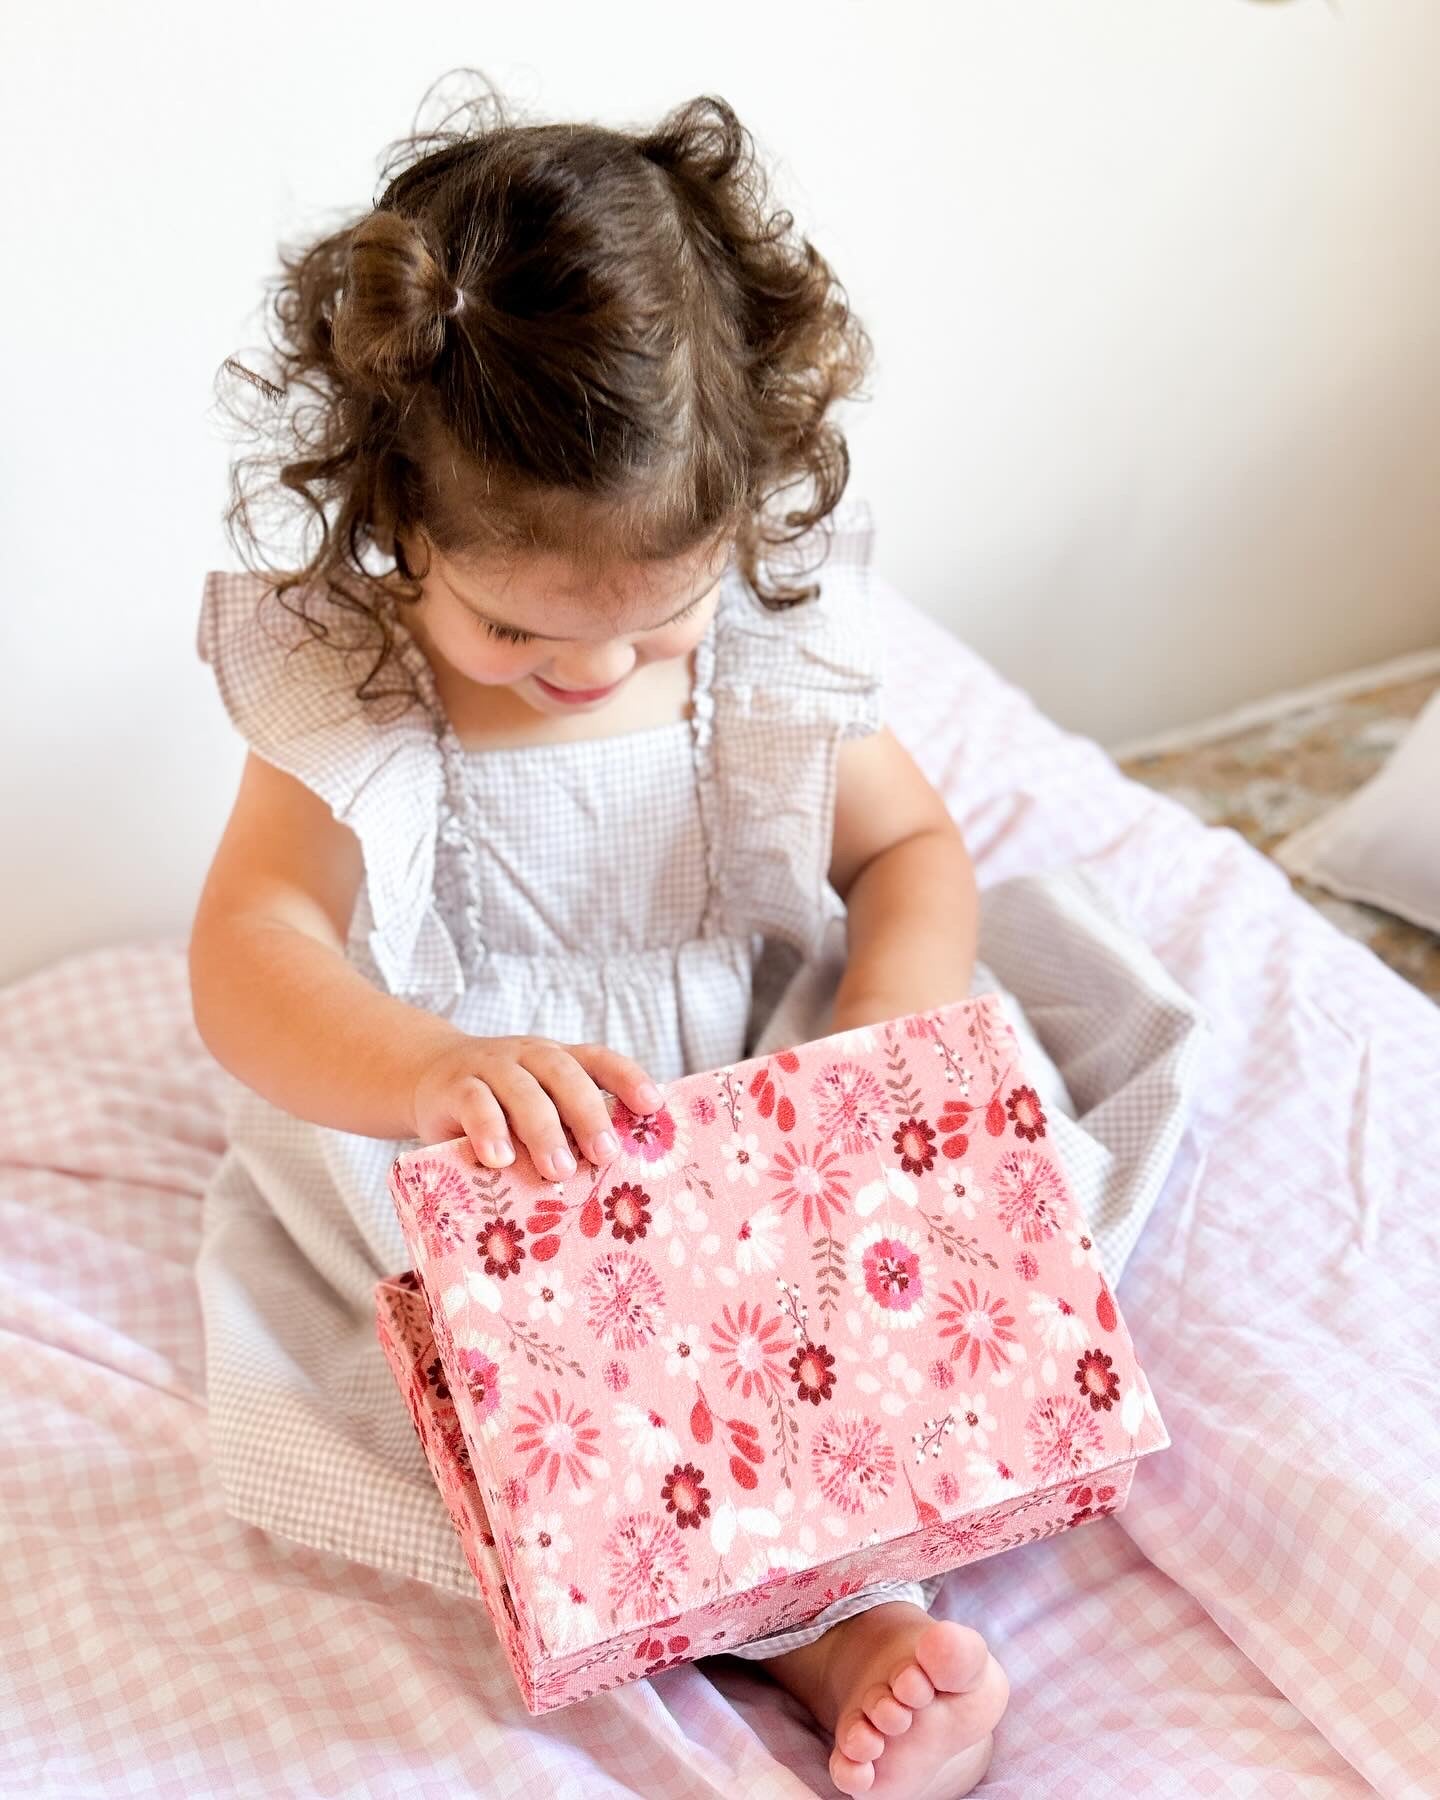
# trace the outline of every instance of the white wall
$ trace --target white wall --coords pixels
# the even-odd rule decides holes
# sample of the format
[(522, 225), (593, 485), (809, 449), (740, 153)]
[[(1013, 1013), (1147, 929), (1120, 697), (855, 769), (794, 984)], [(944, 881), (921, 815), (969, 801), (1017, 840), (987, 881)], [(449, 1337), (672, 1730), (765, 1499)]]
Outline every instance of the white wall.
[(212, 411), (212, 378), (224, 355), (258, 340), (258, 306), (277, 238), (295, 239), (374, 197), (379, 156), (444, 69), (477, 64), (542, 114), (635, 123), (704, 90), (728, 97), (777, 169), (777, 190), (839, 270), (879, 346), (873, 401), (851, 416), (856, 485), (876, 506), (884, 568), (1067, 723), (1112, 742), (1440, 637), (1440, 107), (1440, 6), (1425, 0), (954, 0), (947, 4), (732, 4), (724, 11), (618, 0), (609, 5), (288, 5), (73, 4), (8, 10), (0, 52), (7, 275), (0, 291), (6, 389), (0, 468), (5, 878), (0, 978), (97, 941), (185, 929), (241, 760), (192, 645), (202, 573), (231, 561), (221, 530), (227, 449)]

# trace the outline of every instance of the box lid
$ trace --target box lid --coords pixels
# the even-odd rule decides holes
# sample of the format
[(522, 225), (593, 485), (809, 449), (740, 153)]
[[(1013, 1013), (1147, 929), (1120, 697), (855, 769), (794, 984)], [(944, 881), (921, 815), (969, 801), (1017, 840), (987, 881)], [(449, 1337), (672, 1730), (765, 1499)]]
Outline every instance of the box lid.
[[(464, 1138), (400, 1154), (389, 1180), (506, 1572), (546, 1640), (571, 1650), (638, 1622), (668, 1618), (783, 1569), (801, 1569), (976, 1513), (1010, 1495), (1047, 1491), (1169, 1443), (997, 995), (988, 995), (670, 1082), (657, 1112), (639, 1117), (611, 1102), (622, 1155), (558, 1183), (541, 1178), (525, 1156), (503, 1172), (483, 1168)], [(578, 1625), (569, 1589), (593, 1597)]]

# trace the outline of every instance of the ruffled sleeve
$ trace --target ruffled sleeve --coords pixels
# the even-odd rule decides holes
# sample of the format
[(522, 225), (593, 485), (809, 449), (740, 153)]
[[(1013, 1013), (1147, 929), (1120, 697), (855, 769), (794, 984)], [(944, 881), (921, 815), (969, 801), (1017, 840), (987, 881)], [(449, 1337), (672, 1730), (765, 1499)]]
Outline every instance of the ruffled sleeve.
[[(456, 947), (434, 903), (434, 857), (444, 772), (433, 720), (421, 706), (383, 724), (354, 692), (373, 658), (320, 643), (258, 574), (216, 571), (205, 577), (197, 638), (198, 655), (210, 666), (229, 717), (254, 753), (306, 785), (358, 837), (366, 876), (351, 935), (367, 944), (376, 971), (390, 993), (431, 1010), (445, 1011), (465, 990)], [(353, 639), (354, 625), (333, 602), (321, 602), (321, 616), (340, 644)]]
[(701, 794), (714, 855), (710, 874), (724, 928), (740, 931), (749, 925), (811, 957), (821, 954), (826, 926), (843, 908), (829, 881), (840, 743), (881, 729), (884, 654), (872, 591), (873, 518), (868, 503), (854, 499), (835, 511), (826, 555), (823, 527), (797, 543), (783, 565), (771, 560), (771, 578), (819, 580), (817, 598), (780, 611), (765, 608), (732, 567), (727, 576), (702, 724)]

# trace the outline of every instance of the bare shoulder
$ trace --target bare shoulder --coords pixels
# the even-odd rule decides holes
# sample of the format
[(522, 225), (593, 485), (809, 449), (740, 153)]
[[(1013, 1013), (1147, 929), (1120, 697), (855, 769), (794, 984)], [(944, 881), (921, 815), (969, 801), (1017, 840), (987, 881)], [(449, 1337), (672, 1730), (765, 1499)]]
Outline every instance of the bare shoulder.
[(202, 890), (192, 937), (198, 938), (230, 919), (259, 917), (290, 925), (343, 950), (364, 870), (360, 843), (352, 831), (335, 819), (326, 803), (303, 783), (250, 750), (247, 755), (235, 801)]

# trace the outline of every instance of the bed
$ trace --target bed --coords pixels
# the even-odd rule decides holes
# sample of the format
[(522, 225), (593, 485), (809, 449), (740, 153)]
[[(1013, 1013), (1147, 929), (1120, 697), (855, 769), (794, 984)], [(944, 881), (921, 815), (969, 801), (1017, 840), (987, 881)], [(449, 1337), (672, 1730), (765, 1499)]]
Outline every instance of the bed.
[[(1185, 1141), (1120, 1287), (1126, 1315), (1174, 1443), (1142, 1466), (1126, 1513), (951, 1575), (936, 1610), (981, 1625), (1009, 1670), (1013, 1691), (986, 1797), (1435, 1795), (1440, 1792), (1440, 1391), (1433, 1325), (1440, 1308), (1440, 1185), (1435, 1146), (1440, 1010), (1292, 894), (1285, 877), (1231, 831), (1204, 827), (1176, 803), (1125, 778), (1097, 746), (1067, 733), (886, 584), (892, 614), (889, 716), (966, 829), (983, 881), (1082, 863), (1208, 1016), (1205, 1062)], [(203, 1186), (220, 1153), (221, 1076), (189, 1020), (184, 943), (162, 940), (77, 955), (0, 990), (0, 1321), (6, 1428), (0, 1495), (0, 1792), (7, 1796), (401, 1795), (419, 1797), (786, 1797), (828, 1793), (824, 1743), (789, 1697), (739, 1661), (690, 1666), (536, 1720), (524, 1714), (478, 1603), (266, 1536), (225, 1514), (208, 1467), (200, 1324), (191, 1276)]]

